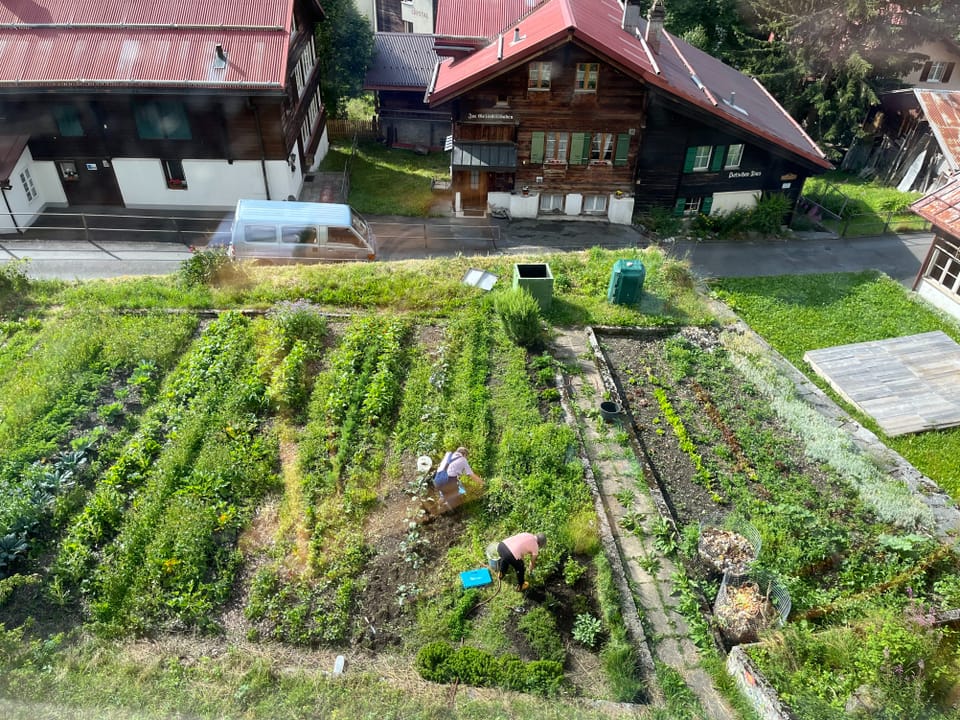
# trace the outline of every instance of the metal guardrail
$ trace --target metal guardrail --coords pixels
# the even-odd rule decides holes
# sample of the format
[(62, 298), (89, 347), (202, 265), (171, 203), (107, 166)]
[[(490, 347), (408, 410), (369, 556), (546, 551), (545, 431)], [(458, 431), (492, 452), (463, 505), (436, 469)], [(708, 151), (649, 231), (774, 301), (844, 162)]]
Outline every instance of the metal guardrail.
[[(44, 212), (38, 216), (34, 213), (12, 213), (14, 222), (9, 221), (10, 215), (0, 216), (0, 238), (7, 240), (20, 238), (27, 239), (83, 239), (91, 242), (108, 239), (139, 239), (163, 242), (177, 242), (187, 245), (208, 243), (220, 235), (228, 236), (234, 213), (230, 211), (217, 215), (186, 215), (182, 216), (96, 213), (80, 212)], [(17, 220), (18, 216), (23, 219), (23, 223)], [(29, 220), (34, 220), (31, 224), (25, 225)]]

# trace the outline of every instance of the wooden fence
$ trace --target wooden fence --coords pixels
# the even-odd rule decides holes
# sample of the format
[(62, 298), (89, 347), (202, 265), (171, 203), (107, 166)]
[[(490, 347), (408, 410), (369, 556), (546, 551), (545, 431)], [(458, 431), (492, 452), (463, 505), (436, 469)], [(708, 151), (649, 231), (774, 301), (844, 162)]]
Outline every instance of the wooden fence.
[(377, 126), (375, 120), (327, 119), (327, 128), (329, 139), (332, 141), (353, 139), (355, 137), (359, 140), (376, 140), (378, 136)]

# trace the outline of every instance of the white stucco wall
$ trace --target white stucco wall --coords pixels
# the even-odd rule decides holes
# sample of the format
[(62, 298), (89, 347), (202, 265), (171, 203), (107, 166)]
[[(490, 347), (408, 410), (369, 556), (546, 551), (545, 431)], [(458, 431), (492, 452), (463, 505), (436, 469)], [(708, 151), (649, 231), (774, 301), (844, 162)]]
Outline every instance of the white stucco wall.
[(960, 320), (960, 298), (948, 292), (937, 284), (927, 278), (923, 278), (917, 288), (917, 294), (935, 307), (947, 313)]
[(579, 193), (570, 193), (566, 195), (564, 203), (564, 214), (570, 216), (575, 216), (581, 214), (583, 206), (583, 195)]
[(713, 215), (723, 213), (727, 213), (738, 208), (752, 209), (757, 206), (759, 199), (762, 194), (760, 190), (716, 193), (713, 196), (713, 201), (710, 214)]
[(529, 218), (533, 219), (537, 217), (539, 205), (539, 194), (534, 193), (526, 196), (520, 195), (509, 195), (510, 201), (510, 212), (512, 218)]
[(401, 20), (412, 23), (412, 32), (429, 34), (434, 32), (433, 0), (403, 0), (401, 3)]
[(611, 223), (618, 224), (628, 225), (632, 224), (633, 218), (635, 199), (633, 196), (625, 196), (621, 198), (611, 196), (609, 200), (609, 205), (608, 218)]
[(376, 27), (376, 15), (375, 0), (352, 0), (357, 10), (365, 17), (369, 20), (371, 29), (375, 32), (380, 29)]
[[(6, 201), (0, 201), (0, 235), (18, 235), (18, 228), (24, 228), (31, 225), (46, 205), (66, 205), (66, 200), (53, 162), (34, 163), (28, 146), (20, 156), (10, 176), (11, 188), (3, 191)], [(35, 194), (28, 199), (21, 175), (29, 174)]]
[(905, 84), (923, 89), (936, 90), (960, 90), (960, 57), (955, 52), (942, 42), (935, 41), (925, 43), (911, 51), (928, 56), (929, 60), (935, 62), (953, 62), (957, 63), (947, 83), (935, 82), (921, 82), (919, 78), (922, 71), (922, 67), (904, 78)]
[[(116, 158), (113, 164), (125, 205), (131, 208), (165, 208), (188, 207), (194, 209), (232, 209), (239, 198), (267, 199), (261, 163), (257, 161), (236, 161), (231, 164), (224, 160), (182, 160), (184, 172), (187, 182), (187, 190), (171, 189), (167, 187), (160, 159), (153, 158), (126, 159)], [(284, 201), (290, 195), (298, 196), (302, 185), (302, 174), (299, 166), (293, 173), (286, 161), (267, 161), (266, 167), (271, 199)]]

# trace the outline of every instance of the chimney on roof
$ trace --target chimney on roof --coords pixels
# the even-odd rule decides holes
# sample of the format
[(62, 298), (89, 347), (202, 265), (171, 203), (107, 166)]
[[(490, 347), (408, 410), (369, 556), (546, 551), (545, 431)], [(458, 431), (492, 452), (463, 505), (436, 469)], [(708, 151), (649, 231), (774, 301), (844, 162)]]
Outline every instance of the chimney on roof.
[(641, 15), (641, 9), (638, 0), (625, 0), (623, 11), (623, 15), (621, 27), (625, 31), (631, 35), (636, 35), (639, 28), (639, 22)]
[(644, 38), (647, 45), (653, 54), (658, 54), (660, 47), (660, 39), (664, 29), (665, 12), (661, 0), (655, 0), (648, 14), (646, 33)]
[(228, 58), (226, 52), (221, 44), (217, 43), (215, 47), (215, 55), (213, 65), (214, 69), (222, 69), (226, 67)]

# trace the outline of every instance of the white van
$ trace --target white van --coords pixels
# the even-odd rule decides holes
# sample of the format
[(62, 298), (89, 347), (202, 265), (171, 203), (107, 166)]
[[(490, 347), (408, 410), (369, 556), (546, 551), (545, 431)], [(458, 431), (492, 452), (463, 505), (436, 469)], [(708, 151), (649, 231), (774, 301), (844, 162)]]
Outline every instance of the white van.
[(377, 250), (375, 238), (369, 224), (348, 205), (340, 204), (242, 199), (238, 201), (232, 227), (229, 251), (235, 258), (256, 260), (271, 264), (303, 262), (375, 260)]

